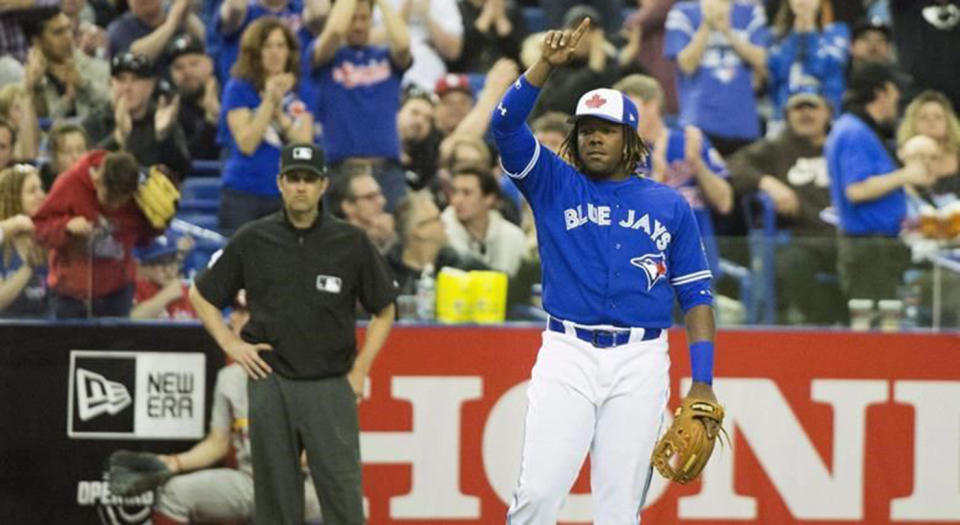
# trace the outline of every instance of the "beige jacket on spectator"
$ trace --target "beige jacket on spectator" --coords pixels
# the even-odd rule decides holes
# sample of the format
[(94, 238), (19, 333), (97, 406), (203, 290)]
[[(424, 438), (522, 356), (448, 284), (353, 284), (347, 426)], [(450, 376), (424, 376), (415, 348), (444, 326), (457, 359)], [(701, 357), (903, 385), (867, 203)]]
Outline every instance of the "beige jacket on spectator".
[(67, 104), (54, 85), (45, 74), (37, 87), (38, 91), (34, 99), (38, 116), (59, 119), (68, 117), (71, 109), (75, 109), (75, 117), (84, 118), (92, 112), (109, 110), (109, 87), (110, 75), (109, 64), (103, 60), (90, 57), (78, 49), (74, 49), (73, 55), (80, 81), (72, 106)]
[(481, 260), (492, 269), (505, 272), (511, 277), (515, 276), (520, 266), (525, 253), (526, 245), (525, 235), (521, 229), (501, 216), (500, 212), (495, 210), (489, 211), (489, 222), (485, 239), (481, 242), (473, 238), (462, 223), (457, 219), (455, 211), (452, 206), (448, 206), (441, 215), (449, 241), (449, 245), (459, 252), (469, 254)]

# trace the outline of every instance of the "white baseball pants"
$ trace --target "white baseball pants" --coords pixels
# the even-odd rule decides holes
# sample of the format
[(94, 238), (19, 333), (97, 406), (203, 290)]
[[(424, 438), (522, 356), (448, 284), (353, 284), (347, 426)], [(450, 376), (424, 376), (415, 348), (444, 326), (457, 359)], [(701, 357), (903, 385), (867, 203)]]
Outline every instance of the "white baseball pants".
[[(183, 523), (200, 522), (213, 522), (235, 520), (248, 520), (252, 518), (254, 507), (254, 492), (253, 479), (247, 472), (226, 468), (200, 470), (172, 477), (161, 488), (156, 509), (170, 519)], [(313, 483), (307, 478), (304, 482), (305, 507), (304, 514), (308, 522), (317, 523), (321, 520), (320, 506)]]
[(528, 406), (519, 481), (507, 517), (507, 525), (554, 525), (565, 497), (569, 492), (589, 451), (591, 459), (591, 484), (595, 525), (636, 525), (651, 475), (650, 457), (657, 438), (669, 391), (669, 361), (666, 330), (658, 338), (648, 341), (636, 341), (610, 348), (597, 348), (573, 335), (568, 325), (566, 334), (545, 331), (528, 390)]

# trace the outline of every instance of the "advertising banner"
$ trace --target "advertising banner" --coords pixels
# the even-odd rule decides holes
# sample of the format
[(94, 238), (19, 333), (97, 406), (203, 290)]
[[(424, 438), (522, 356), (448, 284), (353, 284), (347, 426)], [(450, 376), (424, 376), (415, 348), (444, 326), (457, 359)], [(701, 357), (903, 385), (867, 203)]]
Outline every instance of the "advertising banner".
[[(726, 408), (729, 443), (717, 448), (701, 480), (686, 486), (667, 484), (655, 472), (643, 513), (644, 523), (785, 524), (960, 523), (960, 336), (951, 335), (786, 331), (724, 331), (718, 335), (714, 391)], [(207, 430), (211, 387), (224, 357), (198, 326), (154, 326), (0, 328), (0, 340), (15, 342), (0, 348), (0, 395), (4, 424), (0, 434), (0, 523), (147, 524), (155, 494), (122, 499), (109, 493), (102, 462), (116, 448), (174, 453), (190, 448)], [(396, 326), (375, 365), (359, 407), (366, 501), (370, 524), (502, 524), (518, 476), (528, 381), (540, 342), (541, 328), (528, 327)], [(689, 385), (689, 363), (682, 329), (670, 334), (671, 388), (665, 423)], [(561, 523), (593, 523), (588, 460), (561, 510)]]

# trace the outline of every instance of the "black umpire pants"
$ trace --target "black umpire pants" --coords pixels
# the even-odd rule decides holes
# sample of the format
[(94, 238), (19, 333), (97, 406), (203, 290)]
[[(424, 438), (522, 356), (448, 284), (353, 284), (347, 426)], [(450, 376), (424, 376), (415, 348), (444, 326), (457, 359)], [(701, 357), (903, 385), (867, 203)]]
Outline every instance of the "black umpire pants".
[(325, 525), (362, 525), (364, 521), (362, 502), (363, 493), (359, 446), (359, 433), (355, 394), (344, 376), (317, 380), (291, 380), (272, 372), (267, 378), (248, 381), (251, 450), (254, 475), (255, 509), (254, 523), (260, 525), (301, 525), (303, 521), (303, 475), (300, 465), (300, 452), (305, 449), (317, 492)]

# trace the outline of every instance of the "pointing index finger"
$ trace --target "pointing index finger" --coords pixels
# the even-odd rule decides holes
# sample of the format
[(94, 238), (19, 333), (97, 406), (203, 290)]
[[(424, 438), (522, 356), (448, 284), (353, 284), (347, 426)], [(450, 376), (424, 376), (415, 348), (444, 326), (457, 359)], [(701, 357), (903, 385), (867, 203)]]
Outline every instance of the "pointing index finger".
[(571, 38), (571, 45), (576, 45), (580, 39), (590, 26), (591, 21), (589, 17), (585, 17), (580, 23), (574, 32)]

